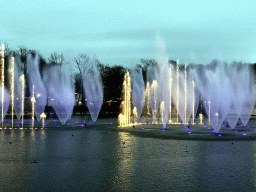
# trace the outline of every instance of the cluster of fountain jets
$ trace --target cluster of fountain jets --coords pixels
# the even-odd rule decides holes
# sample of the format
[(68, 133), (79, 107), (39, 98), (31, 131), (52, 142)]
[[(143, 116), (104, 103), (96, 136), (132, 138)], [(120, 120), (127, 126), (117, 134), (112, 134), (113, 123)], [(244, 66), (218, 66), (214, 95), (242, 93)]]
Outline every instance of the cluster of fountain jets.
[[(41, 76), (39, 69), (39, 56), (29, 54), (27, 57), (27, 67), (25, 71), (22, 68), (22, 64), (20, 59), (18, 56), (12, 57), (12, 55), (8, 55), (7, 69), (9, 82), (4, 82), (5, 77), (4, 51), (4, 45), (0, 46), (1, 69), (1, 77), (0, 94), (1, 98), (0, 107), (0, 117), (2, 121), (0, 128), (4, 128), (4, 118), (11, 104), (12, 124), (12, 128), (14, 116), (15, 114), (18, 120), (22, 119), (21, 123), (23, 129), (25, 94), (25, 83), (27, 80), (30, 92), (32, 129), (34, 125), (34, 115), (39, 122), (42, 118), (42, 125), (44, 128), (44, 119), (46, 116), (44, 112), (47, 100), (51, 100), (52, 105), (60, 121), (63, 125), (71, 118), (74, 106), (76, 102), (75, 91), (74, 76), (70, 67), (72, 67), (72, 57), (68, 54), (66, 54), (62, 65), (50, 66), (44, 68)], [(83, 87), (86, 97), (86, 103), (93, 121), (95, 122), (100, 111), (103, 101), (103, 88), (100, 74), (96, 66), (96, 57), (91, 58), (86, 56), (86, 57), (81, 58), (82, 74)], [(24, 73), (26, 73), (26, 80)], [(8, 89), (6, 88), (8, 83)]]
[[(234, 62), (230, 64), (221, 61), (215, 60), (208, 65), (191, 65), (180, 70), (178, 60), (176, 66), (168, 65), (168, 57), (166, 53), (163, 40), (157, 36), (157, 44), (158, 50), (156, 59), (157, 65), (147, 68), (147, 81), (145, 85), (141, 70), (133, 70), (131, 73), (127, 72), (124, 79), (123, 90), (124, 95), (122, 105), (122, 111), (119, 115), (119, 125), (123, 127), (135, 124), (132, 119), (139, 120), (143, 110), (152, 117), (152, 123), (156, 123), (157, 114), (160, 118), (164, 128), (169, 124), (195, 124), (196, 115), (199, 108), (199, 98), (202, 99), (203, 107), (208, 117), (208, 122), (217, 133), (226, 119), (232, 129), (237, 125), (239, 118), (244, 126), (246, 126), (251, 116), (254, 106), (256, 93), (253, 75), (250, 65), (240, 62), (238, 63)], [(203, 115), (199, 114), (201, 124)]]

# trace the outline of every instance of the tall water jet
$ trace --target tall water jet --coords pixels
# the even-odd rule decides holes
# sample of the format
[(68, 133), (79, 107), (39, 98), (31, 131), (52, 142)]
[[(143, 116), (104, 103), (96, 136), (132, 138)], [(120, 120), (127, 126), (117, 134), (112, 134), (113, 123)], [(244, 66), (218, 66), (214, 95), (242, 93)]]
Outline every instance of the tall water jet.
[(184, 120), (184, 124), (187, 124), (187, 74), (186, 63), (185, 65), (184, 72), (185, 76), (184, 74), (185, 78), (185, 86), (184, 90), (185, 94), (184, 95), (185, 99), (183, 100), (185, 100), (184, 111), (184, 117), (185, 115)]
[(129, 72), (127, 71), (124, 77), (123, 88), (123, 95), (122, 108), (121, 106), (122, 110), (123, 111), (119, 114), (118, 118), (119, 122), (119, 126), (121, 127), (128, 126), (130, 125), (131, 111), (131, 78)]
[(91, 61), (87, 63), (88, 59), (84, 58), (83, 69), (83, 76), (82, 74), (83, 84), (84, 90), (87, 101), (86, 102), (93, 122), (96, 122), (98, 116), (103, 102), (103, 90), (101, 76), (97, 68), (96, 63), (96, 57), (94, 57), (90, 60)]
[(163, 107), (164, 112), (160, 115), (165, 115), (162, 117), (163, 121), (163, 126), (166, 127), (167, 122), (168, 124), (169, 116), (170, 98), (169, 79), (169, 66), (168, 57), (166, 53), (166, 50), (164, 40), (159, 36), (157, 36), (156, 41), (157, 48), (156, 57), (157, 64), (159, 69), (158, 84), (159, 84), (158, 89), (160, 103), (164, 101), (164, 109)]
[[(1, 86), (3, 85), (0, 85), (0, 89), (1, 89), (0, 91), (2, 96), (3, 94), (4, 96), (3, 103), (1, 103), (2, 110), (1, 113), (2, 119), (3, 117), (2, 124), (2, 129), (4, 126), (4, 118), (8, 110), (10, 102), (10, 95), (7, 89), (6, 88), (2, 89), (2, 87)], [(2, 92), (3, 89), (4, 91), (4, 95)]]
[(132, 80), (132, 102), (134, 107), (136, 107), (137, 111), (137, 117), (135, 118), (139, 119), (141, 115), (144, 106), (145, 100), (144, 82), (141, 70), (137, 71), (138, 70), (133, 70), (131, 74)]
[(50, 67), (46, 67), (43, 72), (43, 79), (47, 92), (48, 97), (52, 100), (52, 105), (61, 123), (64, 125), (69, 118), (71, 117), (75, 103), (75, 92), (74, 81), (72, 73), (67, 68), (67, 67), (56, 66), (52, 66)]
[(169, 117), (170, 115), (169, 119), (169, 123), (172, 123), (172, 85), (173, 79), (172, 75), (173, 71), (172, 73), (173, 68), (172, 65), (170, 65), (169, 70), (169, 84), (170, 98), (170, 104)]
[(155, 123), (156, 121), (156, 117), (159, 104), (159, 100), (157, 90), (158, 87), (157, 82), (156, 80), (153, 80), (150, 90), (150, 106), (152, 110), (152, 116)]
[[(198, 106), (198, 97), (195, 92), (194, 90), (193, 83), (191, 75), (189, 76), (188, 74), (186, 65), (185, 64), (184, 70), (180, 72), (178, 81), (180, 82), (178, 83), (176, 83), (175, 81), (174, 86), (175, 88), (178, 89), (179, 95), (175, 97), (174, 98), (175, 101), (179, 100), (179, 105), (175, 107), (178, 109), (180, 118), (184, 124), (188, 124), (189, 121), (192, 114), (192, 118), (194, 116), (197, 110)], [(178, 88), (176, 87), (177, 85), (178, 84), (179, 86)]]
[(22, 94), (23, 88), (21, 80), (20, 82), (20, 77), (21, 77), (23, 73), (22, 70), (22, 64), (19, 56), (15, 56), (14, 59), (14, 108), (15, 114), (18, 120), (20, 120), (21, 117), (23, 112), (22, 111), (22, 106), (24, 101), (22, 101)]
[(160, 105), (160, 111), (161, 119), (163, 126), (163, 128), (166, 128), (166, 125), (164, 116), (165, 108), (165, 104), (163, 100)]
[(193, 91), (193, 104), (192, 108), (193, 108), (192, 116), (192, 120), (191, 124), (193, 125), (196, 123), (194, 122), (195, 116), (195, 84), (193, 80), (192, 79)]
[(22, 114), (21, 112), (22, 118), (22, 128), (23, 130), (24, 120), (24, 108), (25, 94), (25, 90), (24, 92), (25, 88), (25, 77), (23, 73), (20, 77), (19, 81), (21, 82), (21, 86), (22, 90), (21, 95), (21, 104)]
[(156, 64), (153, 65), (148, 67), (147, 72), (147, 81), (149, 84), (150, 89), (149, 94), (150, 94), (149, 98), (150, 104), (150, 108), (152, 113), (153, 123), (156, 123), (156, 116), (160, 103), (160, 97), (158, 92), (159, 74), (159, 66)]
[(31, 117), (32, 121), (31, 125), (32, 123), (32, 128), (34, 128), (34, 121), (35, 107), (34, 108), (35, 104), (36, 100), (35, 101), (34, 92), (34, 86), (33, 84), (32, 91), (31, 99), (32, 107), (32, 119)]
[(176, 89), (176, 101), (177, 101), (176, 105), (177, 115), (176, 113), (177, 117), (176, 122), (178, 125), (179, 121), (179, 60), (177, 60), (176, 76), (177, 79), (176, 80), (177, 84)]
[(148, 81), (146, 85), (145, 95), (146, 95), (145, 99), (146, 107), (146, 111), (147, 115), (148, 115), (152, 114), (150, 112), (150, 86)]
[(3, 129), (4, 114), (4, 95), (5, 91), (4, 82), (4, 50), (5, 46), (3, 44), (0, 49), (1, 65), (1, 88), (2, 86), (1, 93), (2, 91), (1, 96), (2, 112), (1, 110), (2, 116), (2, 127)]
[[(44, 112), (47, 101), (47, 94), (45, 84), (44, 84), (39, 71), (39, 55), (37, 54), (34, 56), (31, 55), (33, 54), (29, 54), (27, 58), (27, 74), (29, 87), (30, 93), (30, 95), (34, 94), (32, 92), (34, 86), (35, 102), (35, 114), (38, 122), (41, 120), (40, 115)], [(55, 77), (51, 77), (55, 79), (57, 78)], [(48, 81), (52, 81), (54, 80), (49, 80), (48, 78)]]
[(10, 80), (10, 84), (11, 100), (11, 108), (12, 124), (12, 129), (13, 127), (14, 110), (14, 58), (12, 55), (10, 59), (10, 63), (9, 72), (11, 77)]

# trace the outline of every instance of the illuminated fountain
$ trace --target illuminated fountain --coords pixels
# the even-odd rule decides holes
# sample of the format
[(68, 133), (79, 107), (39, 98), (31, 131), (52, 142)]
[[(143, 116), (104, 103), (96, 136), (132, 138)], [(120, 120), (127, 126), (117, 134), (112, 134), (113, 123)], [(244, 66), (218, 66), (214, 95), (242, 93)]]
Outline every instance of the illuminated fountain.
[(4, 85), (4, 77), (5, 79), (4, 74), (4, 45), (2, 45), (0, 49), (1, 65), (1, 102), (2, 108), (1, 112), (2, 120), (2, 128), (4, 128), (4, 118), (7, 112), (9, 106), (10, 100), (10, 96), (7, 90)]
[[(27, 72), (27, 77), (30, 93), (31, 96), (32, 94), (32, 97), (35, 97), (35, 102), (32, 102), (34, 106), (34, 111), (36, 118), (39, 123), (40, 119), (40, 115), (44, 112), (47, 101), (47, 94), (45, 85), (41, 77), (39, 69), (39, 55), (37, 54), (34, 56), (33, 57), (30, 53), (27, 58), (27, 69), (26, 74)], [(53, 79), (50, 80), (52, 83), (56, 77), (52, 77)]]
[(43, 72), (43, 79), (47, 92), (48, 97), (52, 100), (52, 105), (62, 125), (64, 125), (69, 118), (71, 117), (75, 103), (75, 92), (74, 81), (72, 75), (68, 69), (64, 67), (58, 66), (54, 66), (49, 69), (45, 69)]
[(165, 105), (162, 108), (162, 113), (160, 113), (162, 120), (163, 127), (165, 128), (167, 123), (169, 122), (170, 104), (170, 93), (171, 91), (169, 85), (169, 71), (168, 54), (167, 56), (164, 40), (159, 36), (157, 36), (156, 41), (157, 50), (156, 55), (156, 59), (159, 71), (158, 78), (158, 90), (159, 102), (163, 104), (161, 105)]
[(96, 65), (96, 56), (91, 59), (87, 58), (83, 58), (83, 73), (82, 78), (83, 82), (83, 86), (86, 98), (86, 103), (90, 113), (93, 122), (96, 122), (98, 116), (102, 106), (103, 100), (103, 89), (101, 77)]
[(177, 100), (176, 104), (177, 116), (176, 118), (178, 118), (176, 120), (176, 124), (179, 124), (179, 60), (177, 60), (177, 64), (176, 75), (177, 80), (176, 78), (177, 85), (176, 88), (177, 92), (176, 90), (176, 102)]
[(203, 114), (201, 113), (200, 112), (199, 117), (200, 121), (199, 124), (202, 125), (203, 125)]
[(11, 99), (11, 106), (12, 122), (12, 129), (13, 127), (14, 108), (14, 57), (11, 57), (10, 64), (9, 73), (11, 74), (10, 83), (11, 87), (10, 85)]
[(129, 72), (127, 71), (124, 77), (123, 88), (123, 99), (121, 109), (122, 107), (122, 111), (119, 115), (118, 118), (119, 122), (119, 126), (122, 127), (126, 127), (131, 125), (130, 121), (131, 117), (131, 78)]
[(159, 100), (157, 90), (157, 81), (155, 80), (153, 80), (150, 90), (150, 106), (152, 110), (153, 123), (157, 123), (156, 118), (158, 108), (159, 104)]
[(197, 68), (197, 75), (194, 76), (198, 88), (204, 100), (203, 104), (205, 109), (208, 116), (208, 123), (212, 125), (215, 131), (215, 132), (219, 132), (224, 120), (227, 119), (231, 128), (235, 127), (239, 118), (240, 118), (244, 126), (246, 125), (251, 115), (254, 106), (256, 93), (255, 88), (253, 77), (251, 73), (250, 66), (246, 64), (240, 63), (235, 63), (229, 64), (215, 60), (211, 64), (204, 68)]
[(169, 119), (169, 123), (172, 123), (172, 81), (173, 81), (172, 77), (173, 79), (172, 74), (173, 72), (172, 71), (173, 69), (172, 64), (169, 68), (169, 84), (170, 98), (170, 104), (169, 117), (170, 115)]
[(133, 70), (131, 74), (132, 84), (132, 103), (134, 107), (135, 109), (136, 107), (136, 116), (137, 122), (140, 117), (145, 103), (145, 97), (144, 82), (141, 70)]
[(25, 88), (25, 77), (23, 73), (20, 77), (19, 81), (21, 82), (22, 93), (21, 96), (21, 107), (22, 111), (21, 109), (22, 113), (21, 112), (22, 116), (22, 128), (23, 130), (24, 120), (24, 104), (25, 98), (24, 100), (25, 96), (25, 90), (24, 92)]
[(151, 115), (150, 110), (150, 86), (148, 81), (147, 83), (145, 93), (145, 99), (146, 107), (147, 115)]

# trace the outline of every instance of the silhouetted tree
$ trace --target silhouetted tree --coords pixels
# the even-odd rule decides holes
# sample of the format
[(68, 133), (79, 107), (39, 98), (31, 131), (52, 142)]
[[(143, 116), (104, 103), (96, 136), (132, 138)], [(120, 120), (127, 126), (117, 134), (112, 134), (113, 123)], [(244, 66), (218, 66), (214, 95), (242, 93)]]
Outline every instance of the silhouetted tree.
[(62, 65), (62, 64), (64, 60), (64, 56), (61, 52), (61, 54), (57, 54), (55, 51), (54, 53), (52, 53), (48, 59), (48, 64), (51, 65)]

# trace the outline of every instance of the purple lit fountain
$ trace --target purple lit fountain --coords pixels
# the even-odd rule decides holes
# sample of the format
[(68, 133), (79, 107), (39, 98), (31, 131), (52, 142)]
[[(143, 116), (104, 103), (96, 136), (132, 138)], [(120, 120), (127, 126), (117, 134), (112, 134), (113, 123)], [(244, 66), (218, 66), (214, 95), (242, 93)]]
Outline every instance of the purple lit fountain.
[(139, 71), (133, 70), (131, 74), (132, 80), (132, 102), (134, 107), (136, 107), (137, 111), (137, 115), (136, 119), (138, 120), (139, 119), (143, 109), (145, 101), (144, 81), (143, 79), (142, 72), (140, 69)]
[(73, 75), (72, 74), (68, 68), (64, 66), (51, 66), (53, 67), (46, 68), (43, 73), (43, 80), (45, 84), (47, 91), (48, 99), (51, 99), (51, 102), (54, 109), (62, 125), (64, 125), (69, 118), (71, 118), (71, 117), (75, 103), (75, 91)]
[(27, 78), (29, 86), (30, 94), (31, 96), (33, 93), (33, 85), (34, 87), (34, 91), (35, 101), (34, 105), (35, 109), (35, 116), (36, 114), (37, 121), (40, 121), (41, 120), (40, 115), (44, 112), (47, 101), (47, 94), (46, 89), (41, 77), (39, 70), (39, 58), (38, 53), (34, 58), (30, 53), (27, 58)]
[(88, 57), (84, 57), (86, 58), (83, 58), (83, 73), (82, 77), (84, 90), (86, 97), (86, 102), (92, 119), (94, 123), (95, 123), (99, 114), (103, 101), (103, 90), (101, 76), (97, 68), (96, 63), (96, 56), (91, 59), (88, 58)]

